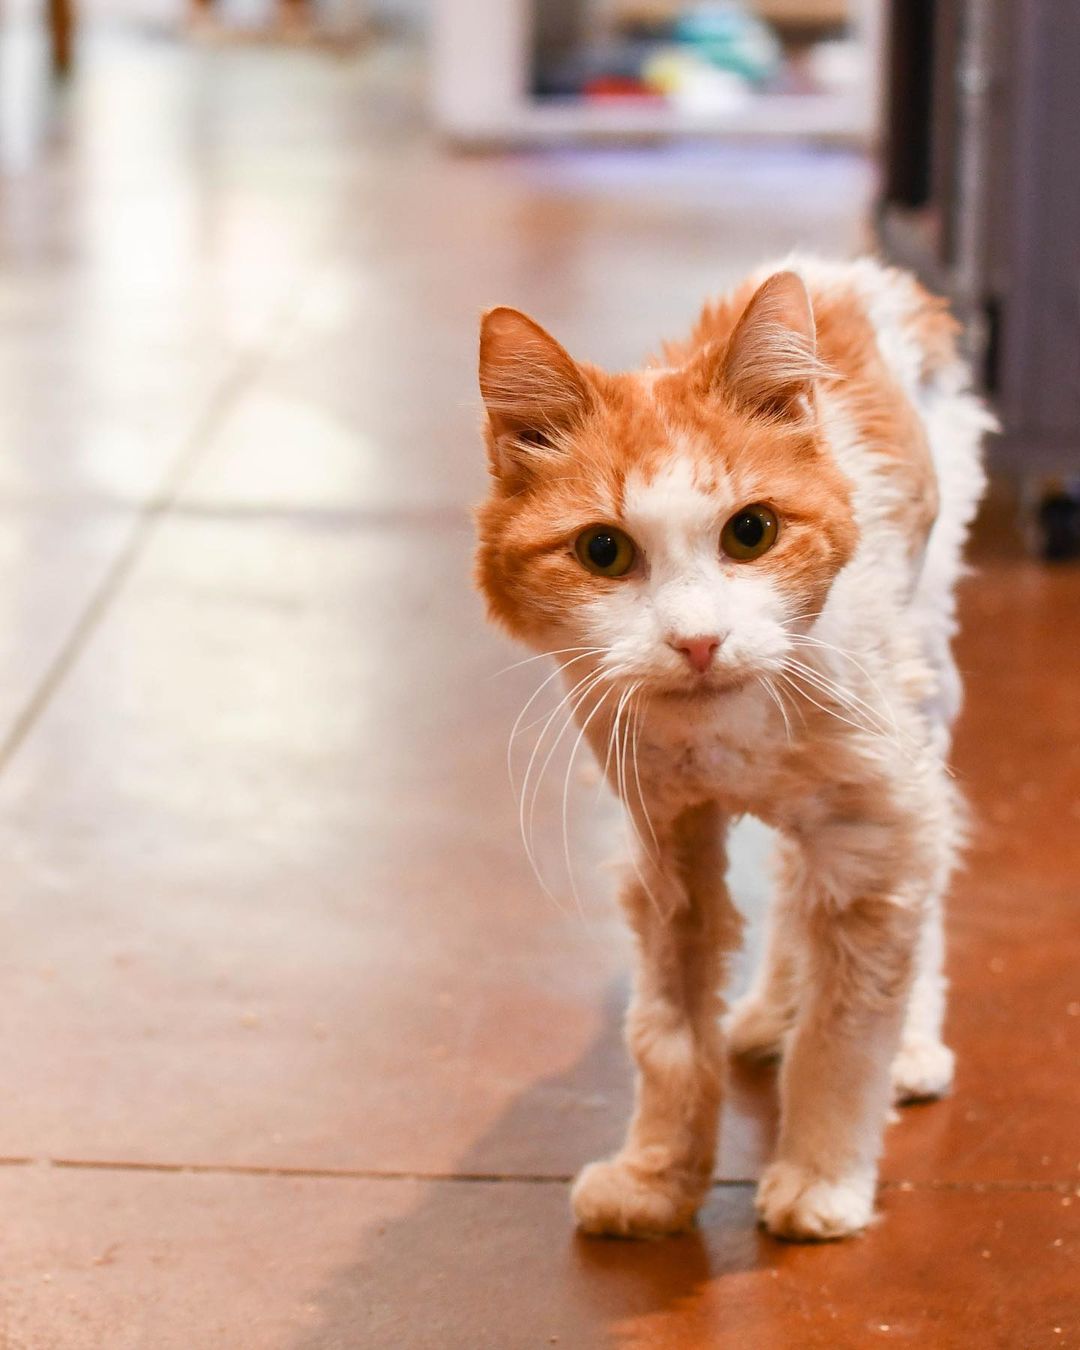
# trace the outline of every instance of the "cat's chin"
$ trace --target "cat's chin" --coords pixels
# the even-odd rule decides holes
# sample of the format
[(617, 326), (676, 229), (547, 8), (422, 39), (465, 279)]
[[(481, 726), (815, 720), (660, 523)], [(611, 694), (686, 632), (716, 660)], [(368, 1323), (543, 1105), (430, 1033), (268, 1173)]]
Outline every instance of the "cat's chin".
[(748, 674), (733, 674), (723, 677), (714, 677), (697, 681), (692, 684), (669, 685), (658, 685), (648, 691), (652, 697), (675, 702), (700, 703), (727, 697), (747, 687), (753, 677)]

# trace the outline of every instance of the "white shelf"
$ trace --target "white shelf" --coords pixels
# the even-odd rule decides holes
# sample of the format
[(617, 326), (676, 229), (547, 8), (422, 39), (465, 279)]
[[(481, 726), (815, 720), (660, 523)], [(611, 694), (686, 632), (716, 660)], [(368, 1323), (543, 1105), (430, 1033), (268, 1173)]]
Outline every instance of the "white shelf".
[[(607, 102), (578, 99), (524, 99), (504, 110), (497, 126), (477, 128), (454, 137), (466, 143), (480, 141), (515, 144), (571, 140), (640, 139), (721, 135), (742, 138), (809, 138), (861, 143), (869, 139), (872, 129), (861, 115), (860, 100), (839, 95), (754, 95), (745, 108), (714, 113), (682, 110), (667, 103), (625, 100)], [(453, 128), (443, 128), (454, 136)]]
[(581, 139), (638, 139), (709, 135), (789, 139), (795, 137), (863, 143), (873, 140), (877, 124), (878, 40), (880, 28), (880, 0), (853, 0), (865, 58), (863, 78), (858, 89), (847, 93), (794, 95), (764, 94), (753, 96), (738, 110), (692, 112), (658, 101), (535, 98), (530, 96), (530, 0), (435, 0), (432, 61), (432, 112), (439, 131), (461, 145), (504, 146)]

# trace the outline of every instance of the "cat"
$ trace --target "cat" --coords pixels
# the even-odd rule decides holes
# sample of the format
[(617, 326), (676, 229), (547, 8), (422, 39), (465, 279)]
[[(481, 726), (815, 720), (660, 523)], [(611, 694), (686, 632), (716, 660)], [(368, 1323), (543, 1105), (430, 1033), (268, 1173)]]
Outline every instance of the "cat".
[[(768, 1231), (788, 1239), (834, 1239), (863, 1230), (874, 1218), (877, 1165), (891, 1102), (943, 1095), (951, 1086), (954, 1056), (941, 1039), (944, 1004), (942, 901), (964, 833), (964, 808), (946, 762), (961, 686), (950, 651), (962, 547), (984, 485), (980, 442), (994, 423), (973, 392), (948, 308), (908, 275), (867, 258), (848, 263), (798, 257), (754, 275), (728, 298), (706, 305), (690, 337), (638, 372), (613, 374), (576, 360), (529, 316), (502, 306), (483, 315), (479, 361), (491, 490), (477, 512), (477, 580), (493, 621), (560, 665), (574, 716), (630, 819), (636, 841), (620, 897), (637, 939), (637, 970), (626, 1035), (638, 1069), (634, 1112), (623, 1149), (579, 1173), (570, 1196), (578, 1226), (588, 1233), (654, 1237), (688, 1227), (711, 1184), (726, 1055), (781, 1056), (779, 1145), (757, 1188), (757, 1212)], [(725, 891), (725, 826), (746, 812), (776, 828), (779, 857), (766, 954), (750, 990), (723, 1019), (722, 980), (742, 924)]]

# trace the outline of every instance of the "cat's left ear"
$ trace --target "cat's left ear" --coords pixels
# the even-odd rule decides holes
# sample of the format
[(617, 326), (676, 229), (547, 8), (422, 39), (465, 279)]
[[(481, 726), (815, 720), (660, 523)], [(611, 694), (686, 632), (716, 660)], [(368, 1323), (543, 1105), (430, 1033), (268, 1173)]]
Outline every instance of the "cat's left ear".
[(788, 421), (801, 420), (812, 413), (815, 382), (826, 370), (817, 355), (815, 322), (810, 297), (803, 281), (795, 272), (783, 271), (770, 276), (756, 291), (735, 328), (716, 371), (718, 385), (733, 404), (745, 410)]

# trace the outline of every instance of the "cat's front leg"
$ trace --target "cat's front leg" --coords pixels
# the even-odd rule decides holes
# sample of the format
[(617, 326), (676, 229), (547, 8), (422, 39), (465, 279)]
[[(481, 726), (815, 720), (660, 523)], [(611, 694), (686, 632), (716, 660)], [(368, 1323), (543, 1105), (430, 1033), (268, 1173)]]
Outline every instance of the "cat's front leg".
[[(835, 882), (844, 876), (846, 859), (816, 851), (821, 873), (814, 877), (814, 860), (808, 859), (804, 896), (799, 916), (805, 963), (800, 1012), (785, 1053), (781, 1073), (781, 1128), (776, 1160), (764, 1171), (756, 1203), (766, 1227), (777, 1236), (800, 1239), (836, 1239), (862, 1230), (873, 1218), (878, 1156), (891, 1099), (890, 1067), (898, 1047), (915, 963), (924, 891), (910, 875), (900, 880), (883, 867), (879, 886), (871, 885), (873, 869), (864, 860), (850, 871), (859, 872), (860, 887), (845, 895)], [(879, 841), (885, 855), (901, 858), (912, 836)], [(846, 822), (836, 833), (853, 843), (850, 825)]]
[(739, 936), (739, 920), (729, 901), (724, 882), (723, 821), (714, 807), (707, 805), (686, 812), (667, 830), (659, 829), (657, 850), (642, 849), (635, 869), (626, 880), (622, 899), (639, 944), (634, 996), (627, 1019), (627, 1039), (638, 1068), (635, 1110), (624, 1146), (615, 1157), (586, 1166), (574, 1185), (571, 1202), (578, 1223), (585, 1232), (640, 1237), (676, 1232), (690, 1225), (712, 1179), (725, 1062), (719, 1028), (720, 990), (726, 956)]

